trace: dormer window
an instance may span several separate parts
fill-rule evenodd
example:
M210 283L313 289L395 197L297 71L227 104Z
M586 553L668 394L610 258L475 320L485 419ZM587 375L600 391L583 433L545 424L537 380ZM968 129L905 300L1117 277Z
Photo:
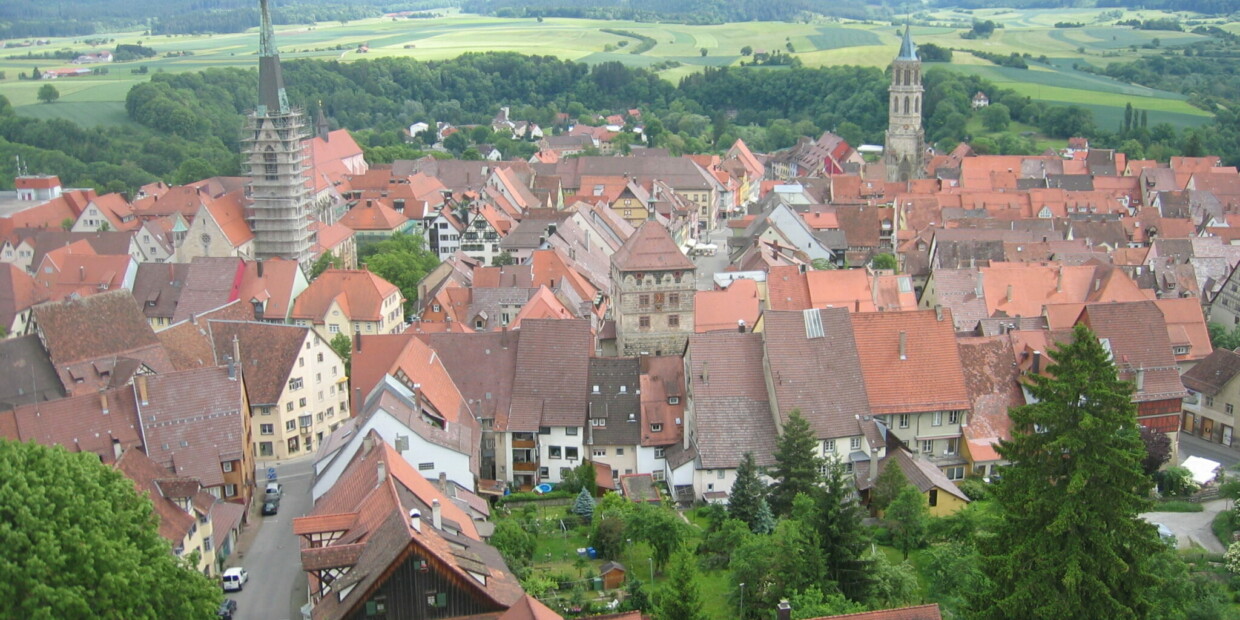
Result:
M650 428L651 432L656 433L661 432L664 426L660 423L651 423Z
M678 405L680 402L680 398L677 396L671 396L670 398L669 396L667 401L669 405Z

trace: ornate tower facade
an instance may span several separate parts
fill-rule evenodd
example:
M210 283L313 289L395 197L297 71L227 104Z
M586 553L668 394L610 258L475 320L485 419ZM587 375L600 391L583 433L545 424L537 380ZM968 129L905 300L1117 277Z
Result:
M622 356L681 354L690 335L694 333L694 321L696 282L696 266L682 252L663 225L647 219L611 257L612 307L616 325L618 354Z
M921 64L907 24L900 50L892 65L892 82L889 91L889 123L885 138L884 158L888 181L905 181L917 178L922 174L925 149L925 143L921 109L924 90L922 85Z
M267 0L260 0L261 16L259 84L259 101L255 110L248 115L243 137L243 164L248 170L251 205L247 217L255 238L255 253L257 259L282 258L306 262L310 259L311 239L312 188L308 174L308 164L303 141L307 133L305 117L301 109L290 106L284 87Z

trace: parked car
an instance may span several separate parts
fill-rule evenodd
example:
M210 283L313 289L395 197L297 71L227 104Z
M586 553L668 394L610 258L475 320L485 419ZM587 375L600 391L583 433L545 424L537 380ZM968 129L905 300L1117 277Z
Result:
M237 602L233 599L225 599L221 604L217 613L218 617L223 620L232 620L237 610Z
M265 488L264 501L279 501L282 497L282 484L277 482L268 482Z
M240 591L248 580L248 574L244 568L238 567L234 567L225 570L222 577L223 591Z
M262 515L267 516L272 515L276 515L278 511L279 507L279 500L270 500L265 502L264 503L262 509Z

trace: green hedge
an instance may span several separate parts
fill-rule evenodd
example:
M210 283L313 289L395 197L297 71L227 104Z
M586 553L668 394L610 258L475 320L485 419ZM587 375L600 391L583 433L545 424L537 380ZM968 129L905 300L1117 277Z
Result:
M567 491L554 490L547 493L523 492L513 493L499 498L496 502L497 506L503 506L511 503L528 502L537 502L551 500L571 499L577 494Z
M1168 500L1170 501L1157 502L1154 506L1153 510L1157 512L1202 512L1204 508L1203 504L1180 500Z
M1234 519L1234 513L1230 510L1225 510L1218 513L1212 522L1212 531L1225 549L1232 543L1232 534L1235 528Z

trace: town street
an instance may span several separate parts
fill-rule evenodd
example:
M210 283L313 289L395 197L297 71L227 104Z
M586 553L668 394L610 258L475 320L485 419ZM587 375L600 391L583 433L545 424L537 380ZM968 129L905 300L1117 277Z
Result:
M300 566L299 544L291 529L291 519L307 514L311 508L310 487L312 480L312 457L304 457L296 460L266 462L258 467L257 486L249 528L258 528L256 533L248 536L244 534L239 553L230 558L229 566L242 565L249 573L249 580L242 592L227 592L226 596L238 602L237 620L297 620L302 617L300 609L307 601L306 578ZM267 477L266 470L270 465L276 468L279 482L283 484L283 496L278 515L261 517L263 493Z

